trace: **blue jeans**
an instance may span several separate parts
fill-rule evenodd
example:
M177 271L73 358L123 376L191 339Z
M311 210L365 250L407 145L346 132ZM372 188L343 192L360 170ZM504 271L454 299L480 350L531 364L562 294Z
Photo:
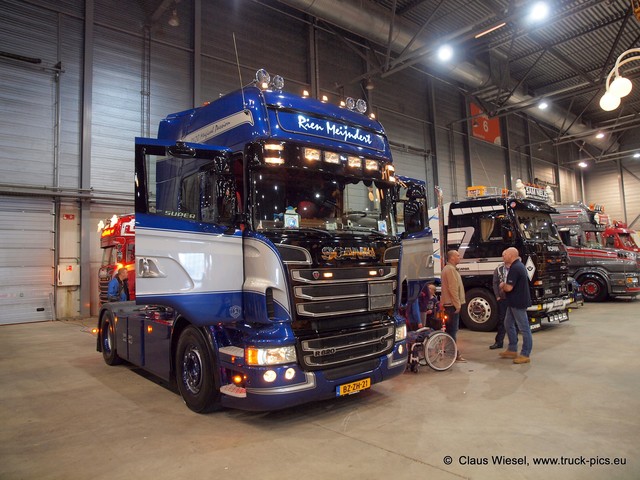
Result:
M444 306L444 311L447 316L446 327L446 332L456 341L457 332L459 327L459 312L456 314L454 306Z
M511 351L517 352L518 340L516 324L523 337L522 349L520 355L523 356L529 357L532 349L532 335L526 310L525 308L520 309L512 307L507 307L505 318L505 327L509 340L508 350Z
M506 311L507 309L506 300L497 300L498 311L498 315L497 332L495 338L495 343L502 345L504 341L505 333L506 335L505 321Z

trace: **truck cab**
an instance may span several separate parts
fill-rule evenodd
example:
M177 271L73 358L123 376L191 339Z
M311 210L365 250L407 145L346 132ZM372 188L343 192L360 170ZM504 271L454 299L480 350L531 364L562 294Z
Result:
M282 79L260 70L252 84L198 108L170 115L161 122L157 139L136 138L136 301L105 305L100 314L98 348L109 365L126 360L176 385L189 409L202 413L225 407L253 410L275 410L311 401L354 394L402 373L407 362L405 321L397 314L398 281L401 247L397 234L393 201L395 178L388 141L380 123L364 115L364 102L347 99L345 108L282 91Z
M628 228L626 223L614 221L611 224L607 225L602 234L603 240L603 246L609 248L613 248L625 250L633 252L637 254L640 252L640 236L635 230Z
M512 246L517 248L529 275L532 304L528 311L532 331L540 328L543 323L558 323L568 320L568 307L571 302L567 290L568 259L566 250L560 239L550 216L555 210L546 201L545 190L530 186L525 197L498 187L474 186L467 189L467 200L447 203L440 213L437 209L430 210L430 222L432 229L438 228L440 215L444 216L444 242L439 242L449 250L454 249L460 251L461 259L458 269L464 282L466 303L460 313L464 325L473 330L488 331L495 329L498 319L496 299L492 287L493 270L502 263L502 252L508 247ZM439 231L434 237L441 238Z
M127 281L129 300L135 300L135 218L133 213L120 216L114 215L110 218L99 222L98 229L100 236L100 246L102 250L102 261L98 272L99 284L99 298L100 306L107 302L108 284L120 268L126 268L128 272Z
M569 255L569 267L570 273L582 286L585 301L595 302L604 301L611 296L636 296L640 291L638 265L635 253L619 249L604 247L603 233L608 223L608 218L603 212L602 208L597 206L592 207L581 203L556 206L557 212L553 217Z

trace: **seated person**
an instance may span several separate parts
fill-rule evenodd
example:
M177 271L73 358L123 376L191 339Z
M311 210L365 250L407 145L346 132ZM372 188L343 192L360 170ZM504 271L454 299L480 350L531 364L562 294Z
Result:
M418 298L421 321L422 325L436 330L440 330L442 326L442 322L438 316L439 306L439 300L436 294L436 286L433 284L426 284Z

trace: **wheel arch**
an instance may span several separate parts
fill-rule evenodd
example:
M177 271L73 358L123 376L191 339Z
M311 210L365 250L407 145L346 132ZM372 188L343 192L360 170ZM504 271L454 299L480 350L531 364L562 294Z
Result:
M219 381L221 376L219 367L220 361L216 346L217 344L216 339L208 326L197 326L190 322L188 318L179 314L176 319L172 331L170 354L170 382L176 383L176 353L179 340L182 333L187 327L192 326L204 337L206 346L209 351L210 357L214 360L215 364L213 369L215 377Z
M599 302L607 300L610 297L612 290L608 275L604 275L599 272L587 272L575 279L582 285L582 292L584 300L588 302ZM593 296L589 293L585 287L585 283L590 280L596 284L601 284L603 288L603 292Z
M582 284L584 279L590 278L602 280L606 287L608 293L611 293L611 286L609 276L607 272L599 269L595 270L584 270L581 272L576 272L574 277L578 283Z
M104 321L105 315L111 314L111 318L115 320L116 316L114 312L109 303L105 303L101 308L98 317L97 329L96 340L97 343L96 348L98 352L103 352L102 341L103 341L102 336L102 325ZM117 328L117 325L114 326Z

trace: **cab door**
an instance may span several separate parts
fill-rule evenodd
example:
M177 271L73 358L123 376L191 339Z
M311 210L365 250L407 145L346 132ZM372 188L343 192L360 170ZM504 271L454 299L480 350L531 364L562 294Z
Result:
M173 307L196 325L209 325L214 323L236 321L242 316L243 254L242 232L235 224L235 184L229 166L229 158L227 149L196 144L174 144L147 139L136 139L136 303Z

